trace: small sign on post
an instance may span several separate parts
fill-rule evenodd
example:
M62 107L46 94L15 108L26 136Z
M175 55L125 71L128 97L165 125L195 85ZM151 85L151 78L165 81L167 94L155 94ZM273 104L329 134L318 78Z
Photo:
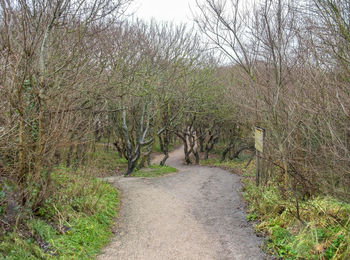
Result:
M259 127L255 127L255 148L258 152L263 153L264 145L265 131L264 129Z
M255 129L255 140L256 158L256 163L257 161L256 168L256 185L259 186L260 182L261 173L263 172L263 166L261 160L261 154L263 154L264 148L265 130L265 129L256 126Z

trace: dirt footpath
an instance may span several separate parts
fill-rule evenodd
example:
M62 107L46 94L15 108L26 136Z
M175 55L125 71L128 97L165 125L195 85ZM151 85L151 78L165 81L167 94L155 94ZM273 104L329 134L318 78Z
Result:
M176 259L264 259L264 255L259 247L261 240L255 235L251 226L245 219L244 208L239 192L241 186L239 177L217 168L213 168L197 166L186 166L182 165L183 157L183 151L179 149L172 153L167 164L179 169L178 173L159 178L148 179L144 178L127 178L117 177L108 179L122 192L121 201L122 201L117 234L108 247L104 249L98 259L113 259L124 260L141 259L145 260Z

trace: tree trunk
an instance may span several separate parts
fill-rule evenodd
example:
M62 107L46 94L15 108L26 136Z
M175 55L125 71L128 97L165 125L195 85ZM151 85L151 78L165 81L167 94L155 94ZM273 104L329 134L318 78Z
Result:
M120 141L116 140L115 141L113 144L116 148L118 152L120 158L122 158L124 154L124 150L121 146L120 148L119 142Z
M255 147L254 149L254 145L246 145L248 146L243 146L238 148L237 151L233 151L235 152L231 155L230 160L234 159L239 157L239 154L245 150L249 150L254 151Z
M195 162L198 166L200 159L199 154L197 149L194 150L195 160Z
M125 146L126 151L125 156L128 161L128 168L124 176L128 176L132 173L136 166L141 154L141 148L144 146L149 145L153 142L153 138L147 141L145 141L149 128L150 123L149 120L149 115L147 115L146 121L146 125L144 125L144 122L146 114L147 104L145 104L143 108L142 113L140 120L140 126L138 131L138 135L136 139L132 141L133 135L129 135L129 132L126 120L126 111L127 110L123 109L122 116L122 130L124 137L126 145Z
M199 149L202 154L204 152L204 150L205 134L201 128L199 128L198 131L199 134L198 139Z
M160 163L160 166L164 166L166 161L169 157L169 146L170 140L169 133L168 131L164 129L163 131L158 132L158 136L160 144L160 146L161 150L164 155L164 156Z
M143 155L139 164L137 167L137 169L141 169L146 166L145 165L145 164L150 165L150 155L152 151L152 148L153 142L147 146L147 152Z
M135 162L134 162L131 160L128 161L128 166L127 170L124 175L126 176L130 176L133 172L135 168Z
M221 162L223 162L226 158L227 154L232 150L230 149L233 149L235 145L233 141L231 140L229 145L223 150L221 157Z
M184 147L185 161L187 165L192 164L191 160L190 159L190 151L188 149L188 144L186 139L184 140L183 141Z
M208 160L210 151L212 151L212 148L213 150L215 144L217 143L219 139L219 135L218 134L216 135L210 135L210 137L207 144L206 143L205 150L205 160Z
M182 140L184 147L185 163L188 165L192 163L190 159L190 152L188 148L187 135L187 133L185 132L176 132L175 134Z
M165 166L165 163L166 161L169 157L168 153L166 152L164 157L163 158L160 163L160 166Z

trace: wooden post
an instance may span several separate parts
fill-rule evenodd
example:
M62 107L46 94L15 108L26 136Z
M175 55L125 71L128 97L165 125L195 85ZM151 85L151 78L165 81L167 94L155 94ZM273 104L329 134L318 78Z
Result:
M263 154L264 147L265 131L264 129L259 127L255 127L255 139L256 159L256 186L259 186L261 181L262 173L264 170L262 166L263 166L261 159L261 158Z
M256 186L259 186L260 182L260 153L257 149L256 151Z

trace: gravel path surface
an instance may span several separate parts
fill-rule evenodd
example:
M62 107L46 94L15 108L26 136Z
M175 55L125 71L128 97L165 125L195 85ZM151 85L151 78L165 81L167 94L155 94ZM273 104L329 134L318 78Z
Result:
M108 247L104 249L98 259L107 259L130 260L134 259L151 260L182 259L186 260L197 259L264 259L265 257L259 247L262 241L255 235L251 226L245 219L244 206L239 193L241 185L239 176L231 174L218 168L195 166L183 166L183 149L179 149L170 154L167 164L177 168L180 172L157 178L132 178L114 177L108 178L121 192L121 208L118 223L117 234Z

